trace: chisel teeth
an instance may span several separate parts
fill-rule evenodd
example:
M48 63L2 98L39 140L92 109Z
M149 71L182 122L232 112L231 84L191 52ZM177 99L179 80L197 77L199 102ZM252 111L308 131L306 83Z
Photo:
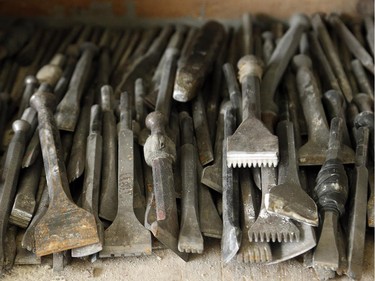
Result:
M241 152L227 151L227 163L228 167L236 168L245 167L243 168L250 167L276 167L278 164L278 154L277 152L251 153Z

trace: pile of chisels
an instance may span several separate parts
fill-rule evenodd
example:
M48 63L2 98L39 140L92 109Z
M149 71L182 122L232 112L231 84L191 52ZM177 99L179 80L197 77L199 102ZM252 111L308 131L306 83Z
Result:
M78 24L67 27L46 26L38 22L19 20L4 21L0 28L0 135L2 151L0 193L0 270L7 273L14 264L41 264L43 258L52 257L54 271L61 271L71 258L84 258L93 261L102 258L148 255L159 249L169 249L187 262L189 254L203 254L206 237L221 239L222 262L275 264L299 256L303 257L304 266L314 268L319 279L324 280L344 274L353 279L361 279L366 233L374 229L374 17L349 18L335 14L294 15L286 22L267 17L245 14L237 23L225 24L210 20L199 27L179 24L138 28L112 28Z

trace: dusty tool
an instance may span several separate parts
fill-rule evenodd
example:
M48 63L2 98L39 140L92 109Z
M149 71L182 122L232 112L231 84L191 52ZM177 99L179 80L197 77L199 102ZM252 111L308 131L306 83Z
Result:
M233 106L236 113L236 118L238 124L242 121L242 101L241 92L239 88L236 76L233 67L230 63L227 63L223 65L223 70L229 95L230 100ZM215 140L215 144L216 146L216 142Z
M354 117L357 119L353 119L355 127L356 128L360 127L361 126L369 127L370 131L369 150L370 157L374 160L374 121L373 102L371 98L370 98L365 94L357 94L353 100L354 104L357 105L358 108L361 113L358 115L361 117Z
M68 90L67 92L57 107L55 118L56 118L56 123L59 129L72 132L74 131L79 117L80 109L80 103L84 88L88 78L91 68L92 62L95 56L99 49L92 43L85 43L81 45L82 54L75 68L74 72L70 81Z
M241 19L242 23L241 27L242 31L242 54L245 55L249 55L253 54L253 29L252 16L248 13L244 13Z
M214 160L214 158L209 130L207 119L205 106L203 98L203 93L201 90L196 97L192 102L192 113L193 117L195 134L197 139L197 145L200 163L204 166L210 163Z
M61 153L61 144L57 129L52 112L50 108L53 107L53 95L47 92L38 92L33 95L30 101L31 106L38 111L39 131L39 135L48 186L49 190L50 202L47 212L39 222L35 229L35 234L36 254L40 256L48 254L91 244L98 242L98 236L94 217L88 212L78 207L70 200L64 190L69 190L66 172ZM59 224L54 223L58 220Z
M199 190L198 194L199 198L199 206L205 206L199 208L199 217L200 227L201 231L204 236L214 238L221 239L222 235L222 230L223 228L222 221L219 215L214 202L211 194L207 186L206 187L203 183L199 183ZM202 177L202 167L199 160L197 160L198 179ZM221 173L217 175L220 177Z
M298 171L297 160L295 149L295 144L293 126L292 122L285 121L281 121L278 126L277 134L279 138L280 154L280 159L278 175L278 184L270 189L269 193L265 195L265 206L267 211L282 216L304 223L315 226L318 226L318 214L317 207L314 201L301 187Z
M309 42L311 46L311 52L313 56L317 61L321 67L323 71L324 75L321 75L321 80L325 81L328 86L333 89L341 92L341 90L338 81L328 60L321 46L317 37L316 33L312 32L309 32Z
M340 92L333 90L329 90L323 94L323 101L328 119L331 120L335 117L339 117L343 119L344 120L343 133L343 144L344 144L350 148L351 148L351 143L349 134L348 129L346 125L345 114L346 104L345 100L343 96Z
M356 79L361 92L368 94L370 97L374 98L374 91L370 83L363 67L361 63L356 59L351 61L351 68Z
M228 50L228 45L230 42L230 38L227 33L226 33L222 42L221 48L219 49L217 57L213 65L213 68L209 78L205 82L203 88L206 97L206 114L210 137L211 142L213 143L215 139L216 125L219 109L220 111L220 103L223 95L222 93L226 90L224 86L223 75L223 65L226 61Z
M64 252L53 253L52 260L52 268L54 273L59 273L63 271L65 266L70 262L70 253L67 251L62 251Z
M239 207L239 200L238 171L230 167L227 162L227 138L233 134L236 123L235 117L235 113L230 101L227 101L224 106L224 129L222 170L223 200L222 204L223 212L223 233L221 243L221 249L223 262L227 263L234 258L240 247L242 233L240 228Z
M131 99L130 103L133 104L134 88L134 84L137 78L142 78L145 82L151 80L151 73L156 67L168 43L168 41L173 31L173 27L170 25L166 25L161 31L159 35L153 42L145 54L136 58L134 62L124 74L122 79L115 89L116 95L119 95L125 89L130 95Z
M42 160L39 156L34 164L28 168L22 170L21 173L17 192L12 209L9 219L10 222L22 228L26 228L30 222L34 213L36 206L36 194L41 174L42 166Z
M271 58L275 48L273 40L274 38L273 33L269 31L266 31L262 33L262 37L264 41L263 46L263 56L262 58L265 64L267 65L270 59Z
M320 170L316 180L315 192L316 196L316 200L321 212L323 224L318 243L313 256L313 265L318 274L321 268L327 269L335 271L339 266L339 260L338 241L337 230L339 222L339 217L345 212L345 205L348 195L348 179L343 165L339 158L339 152L341 148L342 129L343 121L340 117L335 117L331 122L331 126L326 160Z
M368 171L366 167L367 161L367 153L370 133L368 127L361 127L358 129L357 140L356 155L355 172L353 181L351 185L348 229L349 229L347 253L348 261L348 266L346 274L353 279L361 279L363 268L364 250L365 244L366 222L366 206L368 186Z
M353 99L353 94L349 82L342 65L336 50L330 37L325 25L322 20L320 14L315 14L311 19L312 26L321 44L327 58L330 63L333 70L338 80L341 89L348 103Z
M263 76L261 87L260 101L262 114L262 119L276 118L277 113L277 107L274 101L274 97L276 89L285 70L290 60L297 49L303 32L309 27L309 20L304 14L295 14L290 21L290 26L288 30L278 43L268 63Z
M369 145L368 149L372 157L372 161L369 161L368 168L369 182L370 192L368 201L367 206L368 224L370 227L374 227L374 213L375 215L374 208L374 179L373 181L374 175L373 171L374 169L373 163L374 157L374 114L371 112L362 112L356 116L354 120L354 124L357 130L361 127L368 128L370 133L369 140Z
M137 45L133 44L133 45L128 44L129 51L124 52L116 67L112 81L113 85L117 85L121 82L122 76L129 69L136 59L142 56L147 50L158 33L159 33L160 29L158 26L153 28L149 28L142 31L140 35L141 35ZM137 41L133 40L132 43Z
M180 152L182 185L182 206L181 223L178 244L179 251L189 253L202 253L204 248L203 243L203 237L200 228L198 208L198 189L196 159L197 153L194 143L193 123L192 119L186 111L184 111L179 114L181 133L181 140L182 144L180 148Z
M152 249L151 242L151 233L140 223L135 215L133 207L134 195L134 155L133 144L134 140L133 133L131 129L131 106L129 103L129 98L128 93L123 92L121 96L120 113L121 113L119 126L118 137L118 205L116 218L110 226L104 233L104 241L103 250L99 253L99 257L124 256L130 256L147 255L151 254Z
M151 92L145 97L145 102L150 108L154 109L160 84L160 82L164 68L165 68L164 64L165 64L168 51L169 48L175 48L180 50L185 39L185 34L187 33L188 27L184 25L177 25L174 33L169 40L168 45L161 58L156 69L151 82Z
M146 194L146 205L145 214L144 225L147 229L151 231L151 224L157 220L156 215L155 196L153 184L153 178L151 166L150 168L144 160L143 160L144 182L145 182Z
M367 225L370 227L374 227L374 225L375 217L374 219L375 213L374 207L375 205L375 201L374 182L374 168L373 164L370 164L368 167L369 183L369 198L367 204Z
M71 253L72 257L82 257L97 253L102 250L104 235L104 227L98 216L99 196L102 165L101 161L102 159L102 138L101 134L102 128L102 120L101 109L99 105L93 105L91 108L89 130L89 134L87 138L87 153L85 156L85 171L82 195L82 208L88 211L94 215L97 227L99 242L94 244L78 248L72 249Z
M34 92L37 86L38 82L38 81L35 77L35 76L30 75L25 78L25 86L21 101L19 106L18 111L16 115L16 118L20 118L25 109L29 106L29 101L31 96Z
M241 218L242 220L242 231L245 233L242 236L241 246L237 254L237 261L247 263L251 263L270 262L272 259L272 255L271 251L270 244L266 242L250 242L247 234L250 228L255 221L258 211L256 207L257 199L254 180L252 180L248 169L240 169L240 182L242 203L243 205Z
M40 200L38 200L37 208L33 217L23 236L22 243L22 247L27 250L32 252L35 253L35 238L34 240L35 228L36 226L47 210L49 203L49 198L47 185L46 180L44 173L44 171L42 171L42 175L39 182L39 188L37 189L41 190L41 195Z
M106 85L101 88L101 104L103 112L103 146L102 169L99 212L100 217L110 221L114 220L116 216L118 201L117 188L117 133L115 116L113 110L113 96L112 87Z
M17 249L16 252L17 252L14 263L16 265L40 265L41 263L41 257L36 256L33 252L27 250L22 247L22 242L25 231L21 230L19 230L16 237L16 245Z
M178 235L179 231L175 192L173 186L172 164L176 158L176 153L175 146L165 133L166 120L162 112L156 111L149 114L146 119L146 126L152 131L144 146L144 156L147 164L152 168L157 220L151 224L151 230L155 237L166 246L173 251L184 260L188 258L187 254L178 251Z
M275 186L277 181L276 176L276 169L268 167L263 167L265 168L261 168L262 184L262 200L259 214L254 224L250 228L248 233L250 242L254 241L257 242L276 242L274 241L283 242L298 242L300 238L300 232L296 225L291 221L285 218L282 218L273 214L268 213L265 206L265 197L272 187Z
M221 179L222 171L222 157L223 141L224 135L223 137L224 119L224 106L225 102L223 102L221 106L219 116L218 115L217 127L215 143L214 152L214 162L210 165L203 168L201 179L202 183L220 193L222 193L222 177Z
M5 245L4 249L5 255L4 263L2 267L2 270L6 271L10 271L13 267L16 255L17 246L16 245L16 241L17 227L13 225L9 225L7 229L5 237L5 241L3 242Z
M374 103L373 99L366 94L362 93L358 93L353 99L353 103L357 106L360 112L365 112L365 111L369 112L373 112L374 110Z
M325 162L326 151L328 147L329 129L320 96L321 96L311 69L312 65L311 61L306 55L298 55L293 58L293 63L297 70L296 78L297 80L297 86L308 129L308 139L307 143L300 147L298 151L298 159L300 165L321 165ZM340 153L340 158L345 163L353 163L355 157L352 149L344 145Z
M242 114L243 120L233 135L228 138L227 157L227 164L231 167L246 167L277 166L278 160L278 138L272 134L259 119L260 115L257 113L260 107L259 102L260 86L260 82L262 75L262 64L256 57L250 56L245 56L240 59L238 63L240 81L242 85Z
M374 21L373 17L369 16L365 16L364 19L364 23L366 30L366 40L368 44L370 50L373 56L374 54Z
M182 67L179 68L176 74L176 78L173 93L173 97L176 101L185 102L192 100L197 95L199 90L202 86L205 79L213 64L216 53L220 50L220 45L224 39L225 33L225 28L219 23L214 21L210 21L202 26L192 46L192 49Z
M331 14L328 19L333 26L335 27L335 31L337 31L341 38L345 43L351 52L362 64L367 70L374 74L374 62L372 57L361 44L346 26L341 20L337 14Z
M55 86L55 85L62 76L62 71L60 67L63 61L63 57L58 55L57 55L51 60L50 64L43 66L39 71L37 75L38 80L44 82L40 85L39 90L45 89L43 90L48 91ZM40 147L39 134L38 129L36 129L26 149L22 162L22 167L24 168L28 167L34 163L37 158L40 154Z
M74 134L73 143L71 148L70 155L67 166L67 173L69 182L74 181L82 175L85 168L86 147L87 137L89 132L90 112L91 106L93 102L94 96L94 92L92 89L83 99L83 104L81 110L80 115Z
M22 158L28 138L28 134L34 119L36 118L36 112L30 108L25 110L21 118L13 122L12 127L14 134L6 152L5 163L2 172L0 190L1 188L0 205L2 208L2 212L0 212L0 264L1 269L4 265L4 258L5 260L4 252L5 246L4 241L7 229L9 217L13 201L16 193L16 189L18 181Z

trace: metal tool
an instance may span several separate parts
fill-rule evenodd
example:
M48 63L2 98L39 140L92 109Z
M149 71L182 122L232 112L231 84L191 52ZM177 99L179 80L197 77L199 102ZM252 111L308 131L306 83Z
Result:
M203 169L201 177L201 183L202 183L220 193L222 193L222 177L221 179L222 171L222 156L223 146L222 148L223 143L224 113L224 106L225 102L222 102L220 109L220 111L217 122L217 127L214 151L214 161L212 164L205 167Z
M33 109L29 108L23 114L21 118L13 122L12 127L14 134L6 152L5 161L1 177L1 185L0 206L2 206L2 210L0 213L0 269L2 269L4 265L5 259L4 253L5 249L5 242L4 242L8 225L9 217L13 201L16 194L16 189L18 181L22 158L28 138L29 131L33 122L36 117L36 113Z
M98 242L98 236L94 217L88 212L78 207L70 200L64 190L69 190L66 172L61 153L61 144L57 129L52 112L50 108L53 107L53 95L47 92L38 91L31 98L30 103L33 108L38 111L39 131L39 135L48 186L49 189L50 203L47 211L36 227L35 232L36 254L40 256L48 254L91 244ZM57 220L60 224L55 224Z
M79 116L80 110L80 103L81 99L91 68L92 62L95 56L98 52L98 49L94 43L86 42L80 46L82 50L81 56L75 68L74 72L70 81L68 90L63 98L57 107L55 116L57 125L60 130L74 132Z
M264 41L262 49L263 51L263 56L262 58L265 64L267 65L270 59L271 58L275 48L273 40L274 38L273 33L270 31L266 31L262 33L262 37Z
M155 108L155 104L156 102L161 80L162 74L165 67L166 58L169 48L175 48L179 50L181 49L185 39L185 35L189 28L184 25L177 25L174 33L169 40L168 45L161 58L156 69L151 81L152 85L151 87L151 91L145 98L145 102L147 106L153 109Z
M276 170L273 168L267 167L261 168L262 186L262 200L259 214L254 224L250 228L248 233L250 242L254 241L257 242L271 242L269 241L288 242L299 241L300 235L300 231L294 223L288 219L277 216L273 214L268 213L265 206L265 197L272 187L275 186L277 181L276 176Z
M103 113L103 133L102 131L103 139L103 146L102 167L100 199L99 212L100 217L109 221L113 221L116 216L118 201L118 196L117 191L118 187L117 180L117 150L118 152L116 121L113 108L113 96L112 87L106 85L101 88L101 105Z
M366 31L366 41L373 56L374 54L374 18L368 15L364 17L364 23Z
M336 50L330 37L325 25L322 20L320 14L314 14L311 19L312 26L318 38L334 72L338 80L338 82L347 102L351 102L353 95L349 82L342 65Z
M269 192L265 196L265 206L267 211L282 216L304 223L315 226L318 226L318 214L317 207L314 201L301 187L298 171L297 156L296 158L293 124L288 121L283 121L278 124L277 134L279 138L280 154L280 159L278 175L278 185L271 188Z
M211 238L221 239L222 235L223 226L222 221L219 215L214 202L211 194L207 186L206 186L201 182L198 187L199 189L198 195L199 199L198 207L199 205L199 218L200 228L203 235L207 237L213 237ZM202 177L202 171L203 167L201 165L199 160L197 160L198 179ZM217 175L220 177L221 173Z
M86 146L87 138L89 132L90 112L91 106L93 102L94 98L94 90L90 90L87 95L84 97L79 119L74 133L73 141L67 166L67 173L69 182L73 181L80 177L83 173L85 168Z
M121 81L123 74L127 72L133 63L147 51L155 37L159 34L160 29L159 27L147 28L149 29L142 30L142 32L138 32L141 36L139 41L137 37L137 41L133 39L130 43L127 47L127 52L124 52L116 66L115 72L111 81L113 85L118 85Z
M372 162L370 159L368 166L368 171L370 192L367 207L368 224L370 227L374 227L374 216L375 212L374 209L374 179L373 181L374 176L373 172L374 168L373 162L374 158L374 115L372 112L362 112L358 114L354 120L354 122L357 132L361 127L368 128L370 133L369 140L369 144L368 149L372 158ZM355 137L358 138L358 132Z
M241 33L242 41L242 54L244 55L248 55L253 54L253 28L252 17L249 13L245 13L242 15L241 22L241 27L242 35Z
M22 114L24 111L29 105L29 101L31 96L34 92L37 86L38 82L38 81L35 76L30 75L25 78L25 86L20 104L18 110L17 115L16 113L16 118L21 118Z
M351 68L354 75L357 81L357 83L360 89L360 91L367 94L374 99L374 91L370 83L363 67L361 63L356 59L351 61Z
M354 177L350 187L350 202L348 228L348 244L347 249L348 265L346 275L353 279L361 279L363 267L365 240L366 226L366 214L367 206L366 206L368 186L368 171L366 167L367 161L367 154L370 132L368 127L359 127L357 136L356 159Z
M10 222L22 228L26 228L29 224L33 216L36 206L36 194L39 184L41 172L43 166L41 157L38 157L34 164L29 167L22 170L19 181L17 193L14 202L9 219Z
M44 215L48 208L49 202L49 197L47 185L45 175L43 170L40 179L39 184L39 188L38 188L42 194L40 199L37 205L35 213L33 217L26 230L22 240L22 247L27 250L32 252L35 253L35 238L34 240L35 228L36 226L40 220Z
M315 32L309 32L309 42L311 46L311 54L313 55L314 59L318 59L317 60L323 71L322 71L321 80L326 82L327 86L333 89L341 92L341 89L339 85L338 81L328 60L322 48Z
M228 138L227 157L227 162L230 167L246 167L277 166L278 160L278 140L265 126L260 119L259 108L260 80L262 76L262 64L255 56L245 56L240 59L238 63L240 81L242 85L242 114L243 120L233 135Z
M240 182L242 202L243 205L241 217L242 221L242 231L246 234L242 235L242 239L240 248L237 254L237 261L247 263L259 263L268 262L272 261L272 256L270 244L266 242L250 242L249 237L247 234L256 219L256 216L259 210L257 210L257 199L258 199L256 195L255 184L251 177L248 169L240 169Z
M260 101L262 114L262 120L269 119L275 119L277 114L277 107L274 101L274 97L277 87L286 68L290 60L297 49L303 32L310 26L308 18L302 14L294 14L290 20L290 26L288 30L278 43L265 69L261 85Z
M326 160L321 168L317 177L315 189L316 199L318 205L322 216L322 228L317 246L314 253L313 260L313 267L318 272L322 268L334 271L338 269L340 259L339 255L337 230L339 221L338 220L345 210L345 205L348 195L348 179L343 165L339 157L339 152L341 148L342 129L343 121L340 117L336 117L332 119Z
M129 103L129 98L128 93L123 92L121 96L120 113L121 113L118 134L118 204L116 217L112 224L104 231L104 243L102 251L99 253L99 257L128 256L136 256L145 254L150 255L152 250L151 241L151 234L138 220L134 213L133 205L134 195L134 155L133 144L134 140L133 133L131 129L131 106Z
M223 262L227 263L234 258L240 247L242 231L241 233L239 214L240 210L238 178L238 171L230 167L227 162L227 147L228 137L232 135L236 124L235 113L230 101L227 101L224 106L224 128L223 151L222 170L223 200L222 204L223 212L223 234L221 242L221 249Z
M375 201L374 182L374 165L372 164L368 166L369 184L369 198L367 204L367 225L370 227L374 227L374 223L375 219L374 217L375 215L375 211L374 209L375 205Z
M183 66L178 69L176 76L173 94L173 98L177 101L182 102L186 102L192 100L197 95L200 88L201 88L206 77L213 64L216 53L218 53L221 44L224 39L225 33L225 29L220 23L213 21L209 21L201 27L198 34L193 43L191 52L189 53Z
M223 75L223 65L226 61L227 54L228 50L228 45L230 42L230 38L226 32L223 40L221 48L219 49L217 57L213 65L213 68L209 78L205 82L203 88L206 98L206 114L209 132L211 142L213 143L215 139L216 127L216 123L220 106L221 99L223 95L222 93L226 90L224 86Z
M365 111L369 112L373 112L374 110L374 103L373 99L366 94L362 93L358 93L353 99L353 103L357 106L360 112L365 112Z
M204 166L212 162L214 159L209 129L207 120L205 104L203 98L203 93L201 90L192 102L192 112L194 124L194 129L197 140L197 146L199 157L200 163Z
M197 151L194 142L193 122L192 119L186 111L182 111L179 115L181 134L181 138L182 144L180 148L181 160L182 193L182 204L181 209L182 209L180 230L178 242L178 248L180 252L193 253L203 253L203 237L200 230L198 206L198 192L197 169Z
M58 80L62 78L62 73L61 66L64 59L61 55L56 55L49 64L45 66L40 69L37 75L38 81L42 81L39 90L43 88L49 91L49 89L54 87L58 81ZM26 168L33 164L40 154L40 148L39 133L38 128L34 130L34 134L29 142L23 157L22 163L22 167ZM53 110L56 108L54 106Z
M323 94L323 103L325 107L326 111L326 114L329 120L331 120L335 117L339 117L343 119L344 120L343 133L343 143L351 149L351 143L347 126L346 125L346 119L345 114L346 104L345 99L341 93L337 91L333 90L329 90Z
M272 256L272 260L266 264L276 264L299 256L303 254L308 255L309 251L311 251L316 245L316 236L315 231L312 226L304 223L293 222L298 228L300 233L298 242L289 243L289 242L276 243L272 243L271 246ZM302 186L304 186L305 191L307 186L306 180L305 182L306 177L301 177ZM304 255L304 261L306 258Z
M226 82L230 100L234 109L236 113L236 117L237 123L239 123L243 120L242 115L242 99L241 92L239 88L236 76L232 64L228 63L227 63L222 66ZM215 144L216 146L216 142L215 140Z
M166 120L163 113L156 111L149 114L146 119L146 126L152 131L144 146L144 156L147 164L152 168L157 220L151 224L151 230L155 237L166 246L173 251L184 260L188 258L187 254L178 251L178 236L179 230L175 192L173 186L172 164L176 158L176 153L175 146L171 140L165 133Z
M72 249L71 253L72 257L82 257L97 253L102 250L104 239L104 227L98 215L100 183L102 166L102 137L101 133L102 129L102 117L100 105L92 105L90 115L89 134L87 137L87 152L85 156L85 170L82 195L82 208L88 211L94 215L98 232L99 242L94 244L78 248Z
M368 71L374 74L374 62L372 57L361 44L341 20L337 14L330 14L328 18L329 21L335 29L347 46L351 52L362 64Z
M7 271L9 272L13 267L16 255L16 241L17 227L13 225L9 225L6 232L4 244L5 244L4 250L5 254L4 264L2 266L2 270Z
M151 225L151 230L154 235L160 242L173 251L184 260L187 260L188 254L178 251L178 240L179 228L176 201L176 194L174 188L174 179L172 165L176 160L176 146L166 133L167 121L169 117L171 98L172 100L172 88L168 86L170 80L166 71L161 79L164 80L164 87L160 87L158 98L156 105L156 111L149 114L146 118L146 127L151 130L151 134L147 139L144 145L144 157L148 166L152 167L153 183L153 187L155 198L156 220ZM177 49L170 49L168 56L172 62L177 53Z
M23 230L19 230L16 237L16 256L14 262L15 265L40 265L41 263L41 257L36 256L35 253L32 252L22 247L22 242L24 235L25 231Z
M116 95L119 95L124 90L129 93L131 98L130 103L133 104L134 88L135 81L139 78L142 78L145 82L151 80L151 75L152 71L149 71L155 69L168 43L168 41L173 31L173 27L170 25L166 25L161 31L159 35L153 42L145 54L137 58L126 73L125 72L121 81L117 86L115 90Z
M296 78L297 80L297 86L302 106L308 129L308 139L307 143L300 147L298 151L298 159L300 165L321 165L324 163L328 146L329 130L320 96L319 90L312 72L311 71L312 63L308 56L302 55L298 55L294 57L293 62L297 70ZM344 145L340 153L340 157L344 163L353 163L355 157L352 149Z

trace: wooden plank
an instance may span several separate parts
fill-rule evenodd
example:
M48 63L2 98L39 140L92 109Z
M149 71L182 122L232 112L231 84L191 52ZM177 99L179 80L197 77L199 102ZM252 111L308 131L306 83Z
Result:
M358 0L306 0L302 1L296 0L234 0L230 1L216 0L187 0L183 1L167 0L74 0L57 0L53 1L37 0L20 0L16 1L0 0L0 15L13 16L33 17L42 16L57 16L64 17L69 16L92 15L101 15L130 16L133 18L188 18L197 19L216 18L227 19L238 18L243 12L248 11L254 14L262 13L281 18L287 18L292 14L296 12L303 12L307 14L311 14L318 11L327 13L332 12L344 13L352 15L356 14L356 8Z

